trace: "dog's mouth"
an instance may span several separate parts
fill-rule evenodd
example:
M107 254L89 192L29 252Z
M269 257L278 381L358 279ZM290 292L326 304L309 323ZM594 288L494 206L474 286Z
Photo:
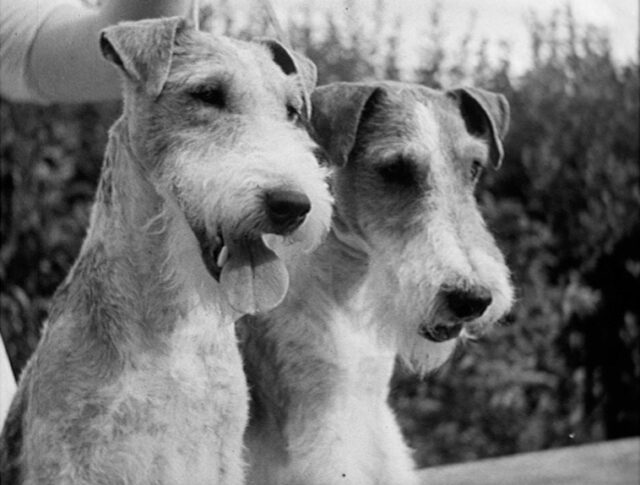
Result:
M440 343L459 337L463 329L463 322L439 322L434 325L432 324L422 324L419 329L419 334L423 337L433 342Z
M208 271L215 280L219 282L222 292L233 309L243 314L254 314L267 311L278 305L285 297L289 283L289 275L283 262L275 253L265 245L261 235L257 234L246 235L240 238L226 237L220 231L214 238L208 237L204 231L196 231L196 236L200 245L203 261Z
M200 247L203 261L206 268L212 277L219 282L222 268L228 259L228 247L224 244L224 240L220 231L213 239L208 237L205 230L197 230L199 231L194 231Z

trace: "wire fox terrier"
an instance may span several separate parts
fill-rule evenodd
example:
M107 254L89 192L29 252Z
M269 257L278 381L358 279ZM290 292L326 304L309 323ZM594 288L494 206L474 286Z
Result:
M487 229L475 200L474 189L480 172L488 165L499 166L503 157L502 139L508 127L509 107L503 96L478 89L459 89L441 92L413 84L388 83L336 84L317 89L313 95L313 126L332 163L331 185L335 201L332 230L326 241L312 254L291 258L291 290L281 305L264 316L244 317L239 328L243 355L252 398L250 423L246 434L250 484L307 485L349 484L356 485L404 485L417 483L410 454L386 400L396 354L421 375L445 362L459 340L478 334L503 317L512 305L513 292L504 258Z
M41 342L23 374L2 437L2 483L145 484L238 484L243 482L242 437L247 421L248 395L233 322L242 315L271 309L281 301L288 287L288 273L282 261L262 241L263 234L280 234L309 247L318 244L330 225L331 201L324 174L314 155L315 146L302 125L310 107L309 93L315 82L315 67L273 41L245 42L199 33L179 18L122 23L102 32L102 53L124 73L124 114L112 127L90 227L76 264L55 296Z

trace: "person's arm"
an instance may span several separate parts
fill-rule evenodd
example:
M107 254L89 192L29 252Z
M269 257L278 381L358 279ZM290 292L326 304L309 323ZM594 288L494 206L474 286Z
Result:
M193 0L106 0L100 8L88 9L72 5L62 5L46 18L35 38L28 61L27 70L27 78L33 88L43 99L53 102L79 102L115 99L120 96L120 83L116 69L103 59L99 50L99 33L102 28L122 20L133 20L163 16L188 15Z
M0 430L2 427L10 407L11 402L16 391L16 383L6 351L1 336L0 337Z

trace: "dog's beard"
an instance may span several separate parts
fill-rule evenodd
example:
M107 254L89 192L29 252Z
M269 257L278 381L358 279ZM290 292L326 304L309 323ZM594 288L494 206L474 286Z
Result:
M449 325L452 329L451 333L438 331L438 324L443 324L441 303L437 297L437 287L424 282L420 284L413 283L414 279L398 273L399 265L383 264L372 264L366 285L366 295L364 299L369 302L370 314L368 319L376 328L381 345L391 346L410 370L422 375L439 367L449 358L459 339L460 330L454 325Z
M430 336L425 336L425 329L433 330L434 326L427 323L416 315L403 315L400 311L391 325L386 324L379 337L388 343L391 342L402 362L412 371L422 376L436 369L445 363L451 355L460 340L458 336L437 341Z

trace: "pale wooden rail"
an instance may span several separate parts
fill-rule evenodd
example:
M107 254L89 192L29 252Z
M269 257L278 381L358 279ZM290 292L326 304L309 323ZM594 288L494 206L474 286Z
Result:
M428 485L640 485L640 438L625 439L515 455L507 457L480 460L475 462L430 468L421 471L422 483Z

